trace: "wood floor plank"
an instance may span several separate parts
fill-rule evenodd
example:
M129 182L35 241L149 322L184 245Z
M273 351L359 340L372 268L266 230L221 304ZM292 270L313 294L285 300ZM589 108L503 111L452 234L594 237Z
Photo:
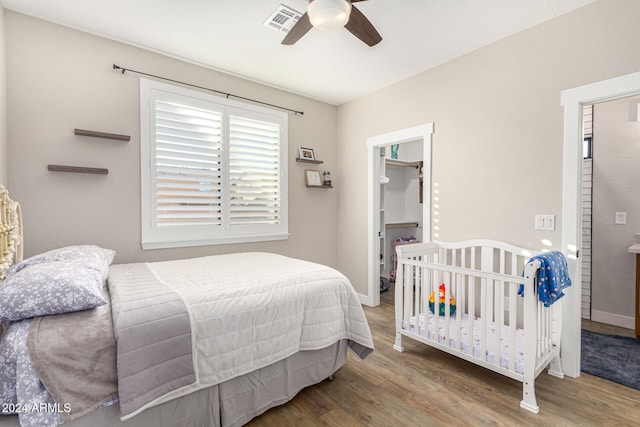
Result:
M536 380L536 394L540 410L539 414L533 414L520 408L519 403L522 398L522 384L476 365L409 339L403 339L405 351L401 353L392 348L395 338L395 326L393 294L388 291L381 296L381 306L373 308L364 307L374 338L375 352L363 362L350 353L346 365L338 371L333 381L325 381L301 391L292 401L268 411L250 422L250 427L389 426L397 427L432 426L581 426L612 426L619 427L640 425L640 391L583 373L579 378L558 379L543 372ZM609 333L617 333L613 328L603 327Z

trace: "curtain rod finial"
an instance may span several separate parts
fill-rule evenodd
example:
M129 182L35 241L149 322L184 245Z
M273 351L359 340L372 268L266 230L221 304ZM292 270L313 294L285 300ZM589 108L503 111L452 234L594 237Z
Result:
M125 69L115 64L113 64L113 69L116 70L122 70L122 74L126 73L125 72Z

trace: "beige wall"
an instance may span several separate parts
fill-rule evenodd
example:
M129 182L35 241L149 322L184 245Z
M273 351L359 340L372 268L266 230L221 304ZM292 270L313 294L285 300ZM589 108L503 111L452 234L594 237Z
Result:
M592 278L592 320L623 325L626 319L628 327L633 327L635 303L635 255L628 253L628 247L634 243L634 234L640 232L640 171L637 167L640 163L640 124L637 120L637 113L640 97L633 97L594 105L593 158L593 217L592 221L593 235ZM625 225L615 223L615 212L627 212L627 221Z
M317 158L326 161L319 169L336 172L336 107L147 51L8 11L6 17L8 99L9 178L13 197L22 203L25 226L26 256L67 244L93 243L116 249L116 262L178 258L239 251L268 251L290 255L336 266L336 235L337 189L309 189L305 188L304 171L309 165L295 162L298 146L313 147ZM124 67L160 75L304 111L304 115L289 117L289 240L257 244L222 245L182 249L142 251L140 243L140 133L138 76L130 73L122 74L111 69L114 63ZM47 164L57 164L109 168L108 176L47 172ZM75 128L132 135L129 143L75 136Z
M372 94L340 106L338 110L338 178L341 183L338 204L338 268L346 274L360 293L367 294L367 165L366 139L370 137L434 121L432 180L440 185L439 232L442 241L476 238L498 239L523 246L542 249L541 239L549 239L557 249L561 242L563 111L560 104L560 94L562 90L640 70L640 57L632 53L640 37L640 2L633 0L603 0L484 48ZM536 232L533 227L535 213L555 214L558 225L555 232ZM427 47L417 54L429 55Z
M8 164L7 157L7 111L6 78L6 70L5 21L5 8L0 3L0 183L9 189L7 171Z
M118 250L118 262L167 259L244 250L266 250L296 256L336 266L350 278L359 293L367 294L367 194L366 138L434 121L433 180L440 185L439 232L442 241L485 237L540 249L543 237L559 247L562 188L562 125L561 90L640 70L640 57L628 53L640 38L640 2L633 0L601 1L337 108L289 93L122 44L7 11L6 16L9 180L13 196L24 205L27 255L67 244L93 242ZM139 118L138 79L134 74L121 75L110 68L113 63L304 110L305 116L290 116L289 134L290 240L281 242L150 251L140 250ZM309 190L304 187L304 165L293 161L299 145L313 147L333 175L334 190ZM108 167L108 176L50 173L45 166L50 163ZM132 135L129 144L74 137L73 128L84 128ZM554 213L559 225L555 232L534 232L533 219L535 213Z

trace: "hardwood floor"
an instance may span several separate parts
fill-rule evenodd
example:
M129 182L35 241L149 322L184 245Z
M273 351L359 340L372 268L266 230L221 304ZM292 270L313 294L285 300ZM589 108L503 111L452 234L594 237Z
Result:
M632 329L623 328L583 319L582 322L582 328L595 332L605 334L618 335L628 337L635 338L635 331Z
M542 372L536 381L536 394L540 411L537 415L520 408L519 403L522 398L522 387L521 383L408 339L404 339L405 351L400 353L392 349L395 333L393 299L392 291L383 294L380 308L364 307L375 341L375 352L363 362L350 353L347 364L337 372L333 381L326 381L302 391L290 402L270 410L250 423L250 427L323 426L472 426L478 425L523 426L640 426L640 391L583 373L579 378L558 379Z

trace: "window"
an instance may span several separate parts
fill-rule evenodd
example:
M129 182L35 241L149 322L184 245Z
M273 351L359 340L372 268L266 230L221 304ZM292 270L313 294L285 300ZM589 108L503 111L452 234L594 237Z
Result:
M141 174L142 247L146 249L287 239L288 235L287 214L287 113L222 98L141 78L140 82L141 104Z
M584 160L585 159L592 158L592 137L587 137L589 138L584 138L583 143L583 149L582 151Z

